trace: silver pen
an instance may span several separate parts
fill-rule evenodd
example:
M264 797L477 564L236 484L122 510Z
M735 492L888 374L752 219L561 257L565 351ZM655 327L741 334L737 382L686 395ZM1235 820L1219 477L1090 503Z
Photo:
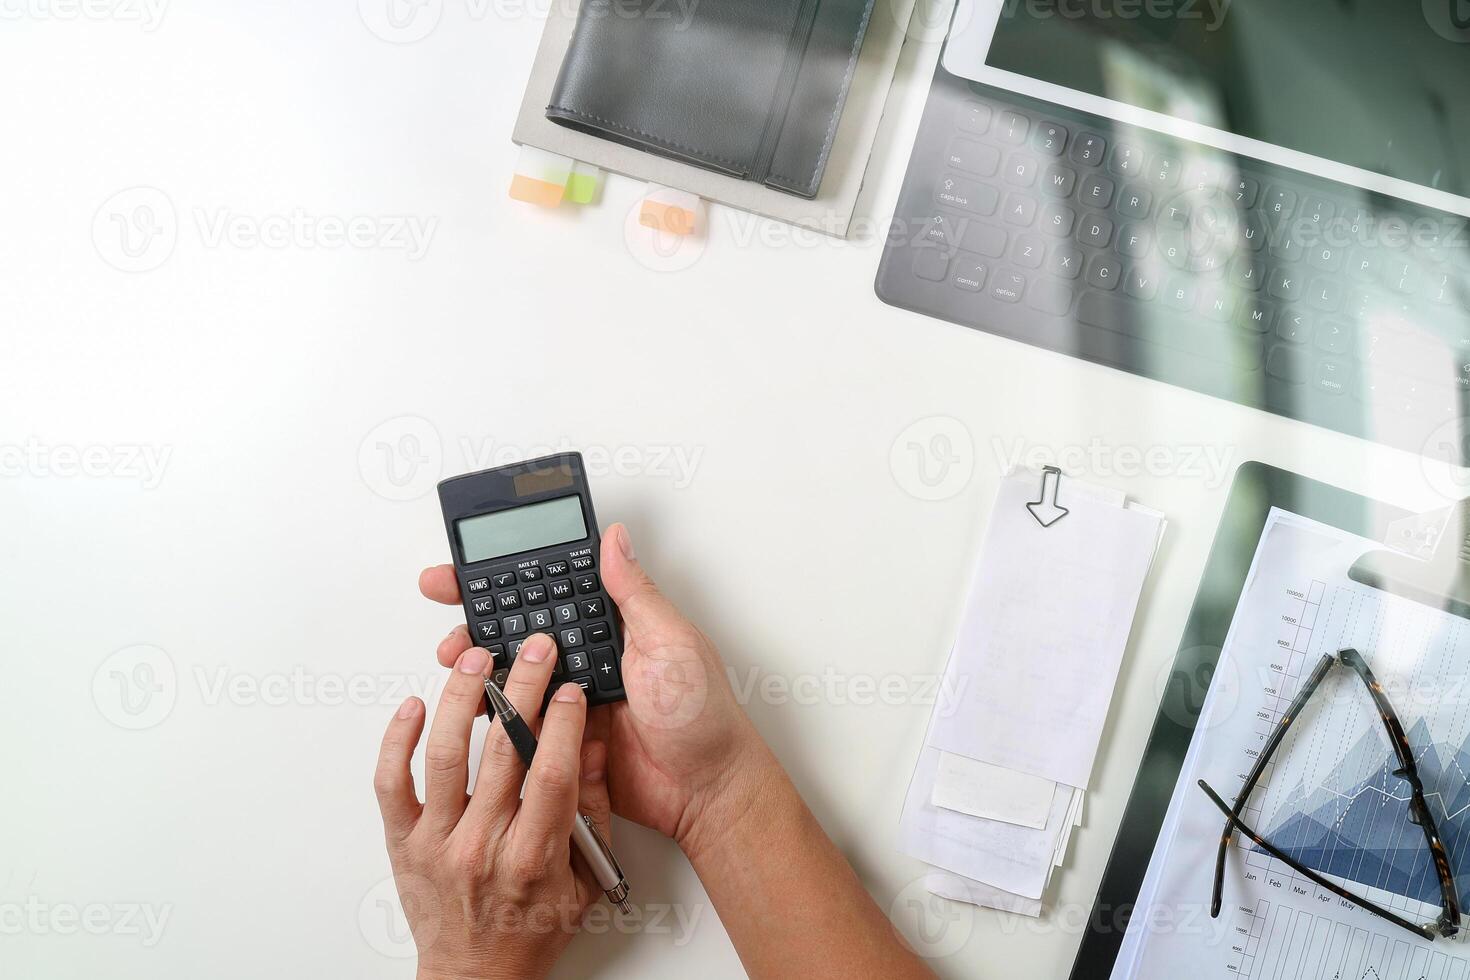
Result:
M630 914L632 910L627 900L629 886L611 848L589 819L578 810L573 824L571 838L611 903L616 904L622 913ZM536 751L538 741L514 706L489 676L484 681L486 700L493 714L498 717L503 728L524 764L530 768Z

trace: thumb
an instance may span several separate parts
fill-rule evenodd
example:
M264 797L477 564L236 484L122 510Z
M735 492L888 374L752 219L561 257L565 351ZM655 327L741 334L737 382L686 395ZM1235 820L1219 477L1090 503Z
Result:
M686 630L691 628L677 608L665 597L637 561L631 539L625 526L619 523L609 527L602 540L601 557L603 583L634 639L642 645L661 635L665 636L673 630Z

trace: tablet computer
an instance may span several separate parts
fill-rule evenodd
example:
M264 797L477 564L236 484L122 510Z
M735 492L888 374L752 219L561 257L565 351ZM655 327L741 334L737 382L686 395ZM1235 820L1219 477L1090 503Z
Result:
M1374 542L1383 542L1389 524L1407 514L1386 504L1264 464L1244 463L1237 473L1150 737L1071 974L1072 980L1098 980L1132 975L1130 965L1114 972L1165 822L1208 694L1217 681L1217 668L1269 521L1282 512ZM1249 925L1238 944L1233 922L1221 921L1217 928L1201 924L1216 945L1210 954L1222 962L1219 975L1202 964L1198 976L1253 976L1245 947L1262 942L1260 935L1251 938ZM1210 868L1200 867L1196 900L1209 906ZM1226 943L1240 946L1239 956L1217 948L1222 932ZM1228 800L1237 786L1221 786ZM1309 929L1300 941L1305 944L1314 938ZM1227 879L1239 869L1227 865Z

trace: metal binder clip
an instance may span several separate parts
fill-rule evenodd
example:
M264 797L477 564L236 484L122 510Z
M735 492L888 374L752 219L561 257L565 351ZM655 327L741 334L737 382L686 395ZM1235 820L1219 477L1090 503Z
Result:
M1057 500L1062 472L1057 466L1043 466L1041 492L1038 500L1026 503L1027 508L1035 520L1044 528L1048 528L1071 512L1068 508L1060 506Z
M1362 556L1349 570L1349 576L1356 582L1441 609L1463 618L1470 618L1470 498L1459 502L1446 510L1396 521L1389 526L1387 543L1389 550L1372 551Z

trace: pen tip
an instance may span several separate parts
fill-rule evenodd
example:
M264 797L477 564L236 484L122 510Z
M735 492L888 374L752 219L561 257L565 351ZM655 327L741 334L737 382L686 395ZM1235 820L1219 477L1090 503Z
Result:
M621 913L625 915L630 915L632 912L632 908L625 898L618 903L618 907Z

